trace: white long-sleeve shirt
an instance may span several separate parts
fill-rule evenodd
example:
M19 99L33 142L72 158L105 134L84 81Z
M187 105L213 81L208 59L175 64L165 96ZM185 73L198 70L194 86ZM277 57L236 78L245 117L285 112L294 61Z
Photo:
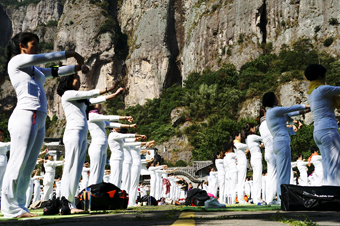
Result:
M39 54L19 54L15 56L9 61L8 68L8 73L12 84L16 92L17 96L17 104L16 109L25 110L36 110L47 113L47 101L45 92L44 87L45 79L52 76L52 68L44 68L33 66L37 65L55 61L66 60L65 53L64 51L62 52L58 52ZM64 66L59 68L58 73L59 76L64 76L72 74L75 72L75 68L73 64L72 66Z
M105 127L116 128L120 128L121 124L119 123L113 123L109 121L117 121L119 120L119 116L111 115L105 116L107 115L103 115L96 113L89 113L88 128L89 129L92 140L94 140L99 144L104 144L107 142L107 138L106 134Z
M123 149L124 141L125 138L134 138L135 136L135 134L123 134L116 132L111 132L109 135L108 139L109 145L111 152L111 159L122 160L124 159L124 153Z
M251 154L251 158L262 158L262 155L260 147L260 143L262 140L262 138L260 136L253 134L249 135L248 135L246 139L246 143L249 149Z
M286 141L290 141L290 137L287 128L286 129L287 116L292 116L289 113L298 111L303 110L305 110L305 105L294 105L290 107L278 107L276 106L267 110L266 117L267 125L273 137L273 140L278 141L284 140Z
M65 130L88 130L87 122L86 109L86 104L83 102L78 102L78 100L90 98L89 100L90 104L95 104L100 103L106 101L106 96L101 96L97 98L93 98L90 97L96 97L101 94L99 88L94 90L86 91L79 91L69 90L64 93L62 97L62 104L65 114L67 123Z
M338 126L334 111L334 107L333 96L340 95L340 87L327 85L323 85L314 89L312 93L308 97L310 105L314 118L314 131L326 129L338 129Z
M311 159L311 163L313 164L315 168L315 172L323 172L322 160L322 156L320 155L314 155Z
M267 121L265 119L261 124L259 128L259 131L261 135L261 137L266 148L267 147L273 146L273 137L270 132L267 125Z
M236 147L235 151L237 158L238 165L247 165L247 160L245 152L246 149L248 149L248 146L246 144L240 143L234 143L235 148Z
M61 166L65 163L62 161L54 161L46 160L48 161L44 163L45 171L47 175L47 173L54 174L55 172L55 170L57 166Z
M4 166L7 165L7 158L6 154L10 149L10 142L0 142L0 166Z
M226 154L224 158L224 167L226 168L226 172L228 173L232 172L237 171L236 161L237 157L235 153L231 152L227 154Z
M218 172L220 175L224 175L225 174L224 159L216 159L215 162L216 167Z

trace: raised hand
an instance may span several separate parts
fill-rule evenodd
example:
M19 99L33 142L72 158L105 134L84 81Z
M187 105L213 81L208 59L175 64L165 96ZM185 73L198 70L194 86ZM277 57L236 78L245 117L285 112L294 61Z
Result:
M89 72L89 68L84 64L81 65L81 70L83 74L87 74Z
M126 118L130 123L133 122L133 117L131 116L127 116Z

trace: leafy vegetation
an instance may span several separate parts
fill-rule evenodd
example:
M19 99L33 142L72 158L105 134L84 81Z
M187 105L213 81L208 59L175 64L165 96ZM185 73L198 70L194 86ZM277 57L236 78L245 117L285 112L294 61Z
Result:
M189 141L194 148L192 152L194 160L209 160L215 151L221 150L224 142L228 141L228 135L235 130L241 130L247 122L256 122L251 118L238 120L238 111L242 102L249 98L260 97L266 92L271 91L276 92L279 86L287 81L304 79L303 71L310 63L321 63L328 69L327 82L332 85L340 85L337 76L340 71L340 63L333 57L324 52L318 52L307 38L294 43L291 47L283 45L279 54L264 54L252 61L244 64L238 72L233 64L224 65L217 71L206 70L201 73L194 73L189 76L182 87L175 85L163 91L160 97L147 101L145 105L138 105L124 109L124 104L121 99L107 105L107 110L109 114L132 115L138 125L138 133L147 135L149 139L154 139L158 142L163 142L175 135L180 136L184 134L188 136ZM313 126L304 125L292 139L292 157L301 152L306 159L309 154L308 148L314 143L312 134ZM172 126L170 114L175 107L185 107L182 117L182 123L189 121L188 126L184 129L180 129L180 125Z
M333 43L334 39L333 37L330 37L326 39L323 43L325 47L328 47Z

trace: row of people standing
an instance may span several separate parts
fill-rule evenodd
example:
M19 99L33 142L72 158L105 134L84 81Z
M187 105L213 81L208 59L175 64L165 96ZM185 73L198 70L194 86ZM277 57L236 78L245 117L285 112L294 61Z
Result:
M90 104L98 104L116 96L123 89L118 89L116 93L106 96L104 94L112 91L115 87L85 91L79 91L80 85L80 78L77 72L81 71L85 74L90 71L84 63L84 58L75 51L63 51L50 53L38 54L39 39L37 35L27 32L21 32L14 36L9 43L6 50L8 63L6 68L12 84L17 94L17 104L9 120L8 128L10 133L11 143L10 157L4 176L2 190L1 210L5 217L32 217L37 215L30 213L25 204L25 196L36 161L45 136L45 121L47 113L47 100L44 88L45 78L61 76L57 91L60 96L66 119L66 126L63 140L65 145L65 158L61 186L61 195L71 202L71 213L82 211L75 208L74 201L75 193L80 179L87 148L87 138L88 128L86 108ZM103 144L96 145L101 147L99 151L101 155L92 154L95 148L91 148L90 155L98 157L93 163L94 167L97 166L97 170L92 170L94 181L103 176L103 166L102 162L105 157L104 149L107 145L106 134ZM78 64L51 68L44 68L36 66L42 64L58 61L66 60L73 57ZM112 177L118 184L121 173L113 170L111 174L119 176ZM123 160L119 157L115 158L111 156L113 169L115 161L120 165ZM118 142L120 147L117 153L119 156L123 150L122 143ZM133 134L128 137L134 138L140 136ZM117 116L112 120L117 121ZM121 128L120 124L115 127ZM136 127L129 125L126 127Z

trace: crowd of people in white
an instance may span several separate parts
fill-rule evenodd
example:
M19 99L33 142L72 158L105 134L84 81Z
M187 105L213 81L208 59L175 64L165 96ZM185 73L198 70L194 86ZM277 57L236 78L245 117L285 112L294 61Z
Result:
M22 32L17 34L10 40L6 50L7 72L17 95L17 104L9 120L8 127L11 143L0 143L0 184L2 181L1 204L1 211L5 217L32 217L36 215L29 212L27 207L34 192L33 200L50 198L52 193L56 166L63 165L63 175L57 183L56 194L66 198L70 203L71 213L82 212L75 205L75 197L78 189L106 180L131 194L129 204L134 206L137 195L141 165L141 153L148 153L143 148L155 145L155 141L141 142L146 136L137 134L127 133L126 128L136 128L137 124L119 124L119 120L133 121L132 116L101 115L101 103L107 101L118 95L124 88L119 88L114 94L103 95L114 90L115 86L103 89L80 91L80 77L76 72L81 71L84 75L89 74L89 68L85 65L84 58L74 51L64 51L40 54L38 49L39 39L37 35L27 32ZM262 98L263 108L260 112L259 123L260 136L256 134L256 126L248 123L242 132L231 132L230 141L224 145L223 151L215 153L214 160L218 172L211 172L209 178L209 191L216 197L218 186L220 202L225 203L228 196L228 203L236 203L236 195L240 204L246 202L243 195L250 195L254 203L260 203L264 200L273 204L275 195L280 204L281 184L293 183L292 166L297 166L300 174L299 185L333 185L340 186L340 157L339 153L340 139L334 109L340 109L340 87L326 85L326 70L323 66L315 64L306 68L305 75L310 82L308 94L309 105L296 105L289 107L280 107L274 93L268 92ZM60 77L57 90L66 118L66 124L63 140L65 147L65 161L52 161L52 156L48 154L44 159L38 159L45 135L45 122L47 114L47 100L44 88L45 79L51 77ZM287 123L291 122L291 116L302 114L311 111L314 117L314 139L322 155L314 153L310 161L316 168L311 178L306 176L305 163L300 155L295 163L291 163L290 137L295 131ZM158 199L166 195L175 199L181 197L181 192L173 185L180 184L176 177L170 176L165 166L159 166L158 162L150 161L147 165L151 175L150 194ZM73 57L78 64L51 68L38 67L37 65L66 60ZM265 149L265 159L267 163L267 179L262 178L262 157L261 146ZM247 170L247 152L251 152L250 162L253 173L253 180L246 180ZM107 155L106 150L109 145L111 151L110 164L110 176L104 175ZM89 149L90 165L84 163L87 150L87 142L88 130L93 138ZM43 177L33 168L42 161L44 165L45 173ZM5 153L10 148L10 157L7 164ZM105 127L113 128L107 138ZM0 76L0 86L4 81L4 76ZM81 188L79 188L79 182L83 174ZM43 179L43 193L40 183Z

